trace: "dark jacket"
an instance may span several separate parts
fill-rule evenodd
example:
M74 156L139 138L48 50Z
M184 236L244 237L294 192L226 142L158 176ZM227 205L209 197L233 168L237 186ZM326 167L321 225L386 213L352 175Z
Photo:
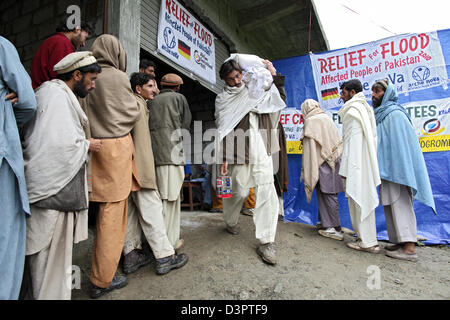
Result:
M183 95L170 89L164 89L153 101L150 108L150 115L149 124L152 141L153 153L155 162L155 166L172 165L186 165L182 143L183 139L181 130L178 135L176 130L184 129L189 131L192 121L192 117L187 100ZM172 152L174 148L178 149L176 153L176 159L172 159Z

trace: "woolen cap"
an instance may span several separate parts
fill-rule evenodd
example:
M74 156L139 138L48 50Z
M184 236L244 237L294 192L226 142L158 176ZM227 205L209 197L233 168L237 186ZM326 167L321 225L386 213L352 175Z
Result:
M182 85L184 84L182 78L179 76L175 74L167 74L162 78L161 83L161 85L168 86L175 86Z
M91 52L87 51L78 52L72 53L63 58L60 62L55 65L53 70L59 74L65 74L77 69L97 63L96 59Z

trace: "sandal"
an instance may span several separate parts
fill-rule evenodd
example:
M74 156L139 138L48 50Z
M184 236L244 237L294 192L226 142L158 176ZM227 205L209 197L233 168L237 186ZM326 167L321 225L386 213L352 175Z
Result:
M367 248L365 248L361 247L361 242L357 241L359 242L352 242L346 243L347 247L360 251L368 252L369 253L378 254L381 250L379 245L374 246Z

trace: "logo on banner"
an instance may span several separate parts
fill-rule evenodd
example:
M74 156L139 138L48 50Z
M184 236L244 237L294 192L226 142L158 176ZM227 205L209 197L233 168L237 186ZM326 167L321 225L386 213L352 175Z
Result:
M441 122L437 119L433 119L426 121L423 126L423 130L422 131L423 135L430 136L436 135L440 134L445 131L445 128L443 128Z
M196 63L199 64L201 63L201 57L198 51L196 50L194 53L194 58Z
M170 49L171 49L175 48L176 44L176 38L174 33L170 27L166 27L164 31L164 39L166 46Z
M423 81L427 80L430 76L431 74L430 70L427 67L421 66L414 69L412 75L415 81Z
M180 40L178 42L178 49L180 54L185 58L190 61L191 59L191 49L187 44Z

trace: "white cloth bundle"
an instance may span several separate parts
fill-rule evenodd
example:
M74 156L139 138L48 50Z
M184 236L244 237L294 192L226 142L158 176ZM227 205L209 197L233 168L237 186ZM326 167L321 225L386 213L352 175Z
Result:
M256 98L251 97L249 89L246 85L239 88L226 86L223 92L216 97L216 123L219 133L219 138L217 143L221 142L239 123L249 112L254 112L260 114L274 114L274 120L279 121L279 112L287 106L282 99L278 90L273 83L273 78L269 71L264 67L269 74L271 79L270 85L268 89L264 89L260 97ZM246 64L253 61L254 63L259 64L258 61L264 66L261 59L255 56L256 58L247 59L250 55L245 55L233 54L230 59L237 61L244 61L245 66L258 68L261 66Z

